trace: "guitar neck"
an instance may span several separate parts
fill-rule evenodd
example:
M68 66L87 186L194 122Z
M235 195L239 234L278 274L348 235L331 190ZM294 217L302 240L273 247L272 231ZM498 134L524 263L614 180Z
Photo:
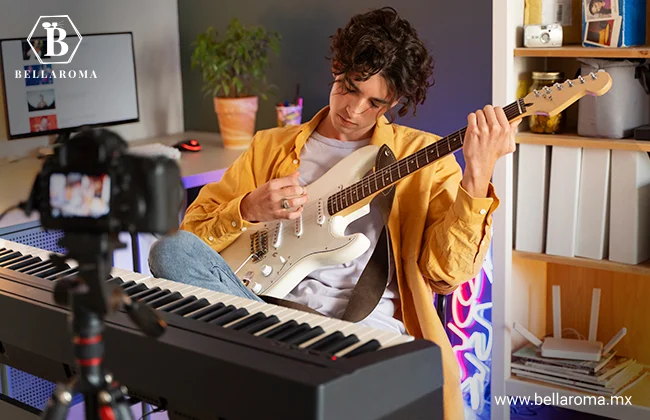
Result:
M327 203L329 214L333 215L385 189L445 156L462 148L467 126L423 148L418 151L366 176L359 181L328 197ZM523 99L520 99L503 108L509 122L524 114L526 109Z

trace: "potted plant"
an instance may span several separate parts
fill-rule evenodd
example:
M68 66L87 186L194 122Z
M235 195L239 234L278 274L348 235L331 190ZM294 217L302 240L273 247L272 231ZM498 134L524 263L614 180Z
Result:
M236 18L230 22L222 40L218 40L216 31L211 26L193 42L192 68L200 68L203 82L202 90L205 95L213 98L215 110L225 148L246 149L254 134L256 117L258 106L258 98L266 99L274 86L267 84L266 74L270 49L279 54L280 33L267 30L260 26L245 26Z

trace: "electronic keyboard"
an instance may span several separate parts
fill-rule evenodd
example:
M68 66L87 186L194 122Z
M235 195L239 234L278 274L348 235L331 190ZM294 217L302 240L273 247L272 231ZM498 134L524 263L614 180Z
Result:
M159 340L145 336L121 310L105 317L105 366L114 377L129 389L129 396L169 410L170 417L231 420L272 418L295 419L442 419L442 367L439 347L429 341L279 306L237 297L113 267L108 283L120 286L132 299L150 305L167 324L167 331ZM77 266L69 260L64 267L57 267L50 259L51 252L0 239L0 362L51 381L67 381L74 373L73 349L68 321L72 311L54 302L54 282L76 275Z

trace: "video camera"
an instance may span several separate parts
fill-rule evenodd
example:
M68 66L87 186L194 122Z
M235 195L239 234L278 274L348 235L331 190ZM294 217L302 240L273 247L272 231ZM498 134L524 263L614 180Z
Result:
M42 227L70 232L97 233L140 232L165 234L177 228L184 192L179 169L175 161L165 157L148 157L128 154L128 144L116 133L103 129L84 129L57 147L54 154L48 157L35 181L31 196L25 207L26 211L36 210L40 212Z

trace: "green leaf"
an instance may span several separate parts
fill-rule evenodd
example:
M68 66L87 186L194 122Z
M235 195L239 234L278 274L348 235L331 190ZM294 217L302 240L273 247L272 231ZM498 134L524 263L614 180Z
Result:
M269 52L273 52L279 55L281 38L280 33L273 31L267 31L263 26L245 26L235 17L230 23L220 40L217 31L211 25L192 42L191 66L193 70L199 69L203 82L202 90L207 95L230 97L237 97L259 95L262 99L266 100L271 89L266 80L266 73L269 67Z

